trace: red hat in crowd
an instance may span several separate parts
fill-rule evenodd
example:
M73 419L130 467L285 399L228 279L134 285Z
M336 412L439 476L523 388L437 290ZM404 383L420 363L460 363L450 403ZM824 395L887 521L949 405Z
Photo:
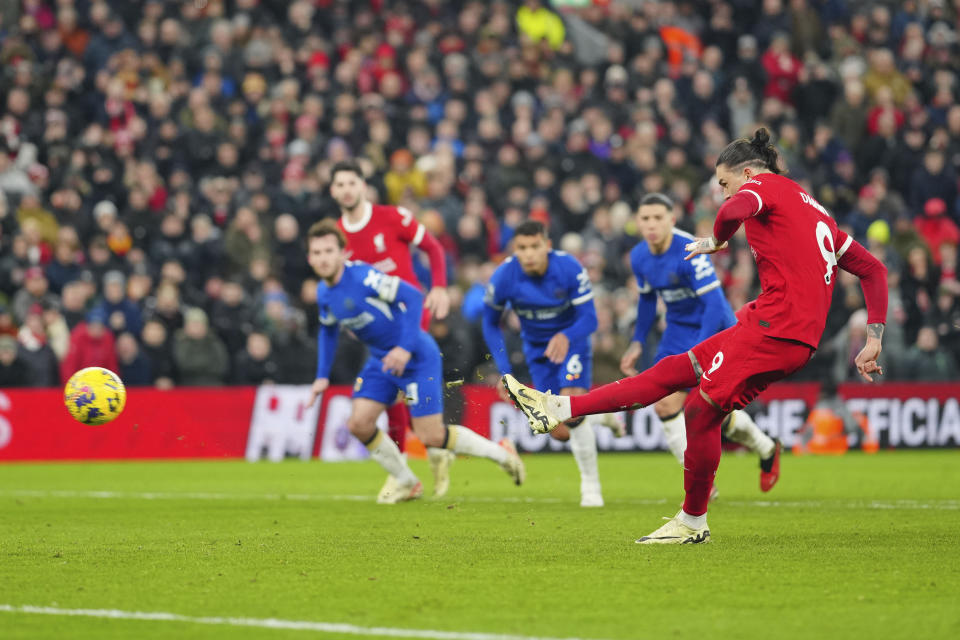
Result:
M945 214L947 209L945 201L940 198L932 198L927 200L924 207L924 212L926 216L933 217L940 216Z
M313 71L316 67L321 67L329 70L330 64L329 56L323 51L317 51L310 55L307 65L308 71Z

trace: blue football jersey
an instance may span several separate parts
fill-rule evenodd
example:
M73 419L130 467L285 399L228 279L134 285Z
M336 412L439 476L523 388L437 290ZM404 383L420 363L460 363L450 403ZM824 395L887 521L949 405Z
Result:
M388 276L366 263L348 261L345 265L343 276L337 284L331 287L321 281L317 287L317 301L320 323L328 328L335 325L353 332L369 349L373 357L380 358L399 344L412 351L420 336L409 336L411 322L408 309L399 301L398 293L402 286L410 287L394 276ZM416 310L415 325L419 334L420 311ZM404 344L404 336L414 338L411 345Z
M631 267L636 278L641 294L656 293L666 305L666 321L668 325L677 324L700 327L703 322L703 316L706 306L701 297L721 287L709 255L698 255L687 262L685 245L695 239L689 234L674 228L672 243L663 254L652 254L647 241L642 241L634 247L630 254ZM725 298L721 294L723 319L718 324L725 327L735 325L736 319Z
M528 344L545 344L556 334L569 328L576 322L578 307L588 305L593 313L593 292L588 272L575 258L562 251L549 251L547 271L541 276L530 276L525 273L517 260L511 257L498 267L492 276L486 292L485 303L499 312L508 307L513 309L520 319L522 339Z

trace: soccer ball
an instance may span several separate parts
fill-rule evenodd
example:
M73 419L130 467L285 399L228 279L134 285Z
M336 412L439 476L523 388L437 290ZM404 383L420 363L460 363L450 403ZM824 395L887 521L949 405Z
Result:
M102 425L115 419L124 409L126 398L126 390L120 378L112 371L99 367L89 367L80 370L73 374L66 384L64 398L65 405L72 417L83 424L92 425Z

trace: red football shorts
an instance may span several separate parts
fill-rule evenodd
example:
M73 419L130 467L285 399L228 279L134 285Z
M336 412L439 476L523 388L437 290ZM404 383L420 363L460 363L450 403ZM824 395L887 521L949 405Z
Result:
M690 351L694 358L700 380L700 389L725 412L743 408L772 383L781 380L806 365L815 351L805 344L772 338L755 329L739 323L694 346Z

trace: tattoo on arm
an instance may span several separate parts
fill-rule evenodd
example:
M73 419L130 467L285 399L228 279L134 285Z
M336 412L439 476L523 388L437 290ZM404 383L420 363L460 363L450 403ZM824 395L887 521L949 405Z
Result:
M884 328L884 323L872 323L867 325L867 335L871 338L882 339Z

